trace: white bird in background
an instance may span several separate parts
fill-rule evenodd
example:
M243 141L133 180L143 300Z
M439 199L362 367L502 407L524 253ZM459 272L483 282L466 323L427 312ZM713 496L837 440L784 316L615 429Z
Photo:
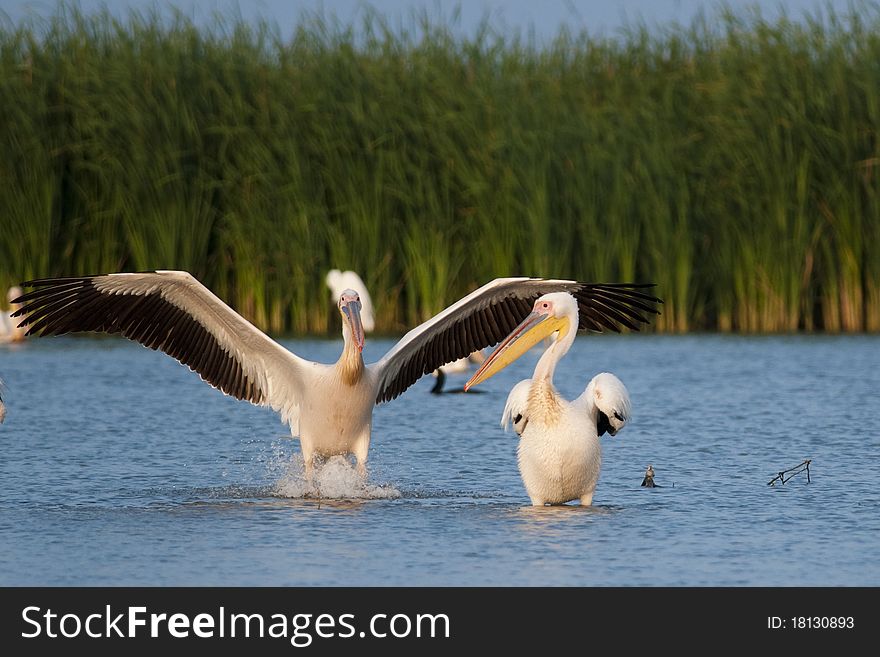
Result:
M602 372L592 379L581 396L573 401L564 400L553 385L553 375L557 364L573 344L579 324L578 300L567 292L544 294L535 303L532 311L500 344L465 386L470 387L484 381L508 366L545 337L552 336L551 344L538 361L531 379L520 381L510 392L502 416L502 427L512 425L519 436L518 463L523 482L533 505L561 504L574 500L585 506L591 505L601 466L601 448L598 437L607 432L614 437L631 416L630 398L624 384L612 374Z
M20 287L14 286L8 289L7 300L10 305L9 311L0 312L0 343L19 342L24 341L25 337L26 331L17 326L18 322L12 319L13 314L19 309L19 304L12 302L23 294Z
M430 392L434 394L478 392L483 391L470 391L463 388L447 389L444 388L448 374L459 374L468 372L473 364L480 365L485 361L485 356L482 351L478 350L468 356L446 364L434 370L432 374L436 379L436 381Z
M375 324L372 300L363 281L356 272L348 270L343 272L338 269L332 269L327 274L325 280L326 284L331 291L332 300L335 304L340 298L343 292L347 290L354 290L359 295L361 306L361 319L364 331L368 333L373 331Z
M371 298L363 281L356 272L349 270L343 272L338 269L331 269L326 276L325 281L330 291L335 304L344 290L351 289L357 292L361 299L362 307L361 316L365 332L372 332L374 328L374 314ZM434 395L446 392L463 392L463 388L451 391L443 389L448 375L468 372L473 364L480 364L485 360L485 356L478 350L467 356L445 364L434 370L433 375L437 380L431 391Z
M162 350L198 373L205 381L229 395L277 410L300 442L308 475L315 457L354 454L360 474L364 473L371 433L373 405L395 399L423 375L446 363L498 342L527 314L534 300L547 292L565 290L574 295L581 306L581 327L618 330L621 324L633 329L648 321L643 313L655 313L658 300L642 291L648 285L609 285L529 278L504 278L490 282L407 333L381 360L366 366L362 358L364 339L360 294L350 289L342 292L338 301L344 345L335 365L310 362L285 349L230 308L190 274L176 270L37 280L22 285L35 289L17 300L25 304L15 315L24 315L29 335L54 335L80 331L119 333L150 348Z
M468 372L474 364L479 365L483 363L486 357L482 352L478 350L467 356L443 365L440 369L446 374L456 374Z

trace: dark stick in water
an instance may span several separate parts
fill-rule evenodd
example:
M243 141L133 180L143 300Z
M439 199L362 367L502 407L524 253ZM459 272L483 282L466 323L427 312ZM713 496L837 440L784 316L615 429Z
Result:
M808 459L788 470L780 471L770 482L769 480L768 485L774 485L776 481L780 481L783 485L794 476L802 472L806 471L807 477L807 482L811 483L809 467L812 459ZM786 477L786 473L791 473Z

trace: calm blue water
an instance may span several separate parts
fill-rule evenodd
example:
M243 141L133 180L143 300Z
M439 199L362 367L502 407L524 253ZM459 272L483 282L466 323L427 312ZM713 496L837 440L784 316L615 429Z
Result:
M431 396L428 376L397 400L376 408L370 460L370 499L320 501L300 498L298 446L275 414L223 396L167 356L121 339L66 338L34 340L21 347L0 346L0 369L9 414L0 431L0 585L880 585L880 494L876 479L880 442L880 337L674 337L626 335L581 337L557 371L557 386L571 398L599 371L614 371L628 386L634 405L634 420L615 438L603 437L603 469L592 507L530 508L515 463L516 437L497 426L508 390L534 368L537 349L482 386L486 394ZM339 341L289 341L284 344L300 355L329 363L338 356ZM784 486L766 486L774 473L812 457L811 484L800 474ZM357 494L346 469L328 465L326 489ZM368 338L367 361L377 359L394 341ZM659 489L639 487L647 463L653 464ZM460 387L465 376L448 381Z

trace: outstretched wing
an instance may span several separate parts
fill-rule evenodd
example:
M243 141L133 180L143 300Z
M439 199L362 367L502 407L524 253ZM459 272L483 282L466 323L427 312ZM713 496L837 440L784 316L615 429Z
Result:
M590 284L567 280L531 278L500 278L490 282L407 333L381 360L371 366L379 375L378 404L396 398L422 376L445 364L497 343L513 330L530 311L535 300L542 295L553 292L569 292L577 299L579 310L579 328L597 331L610 330L618 332L622 326L635 330L648 321L646 315L659 313L656 306L663 301L643 291L654 284Z
M27 335L52 335L88 331L121 334L150 348L163 351L199 374L203 380L227 394L260 405L267 405L282 413L285 421L296 420L302 377L306 362L278 344L233 310L191 275L182 271L156 271L35 280L22 284L33 289L15 301L24 304L13 316L24 317L19 326L28 328Z

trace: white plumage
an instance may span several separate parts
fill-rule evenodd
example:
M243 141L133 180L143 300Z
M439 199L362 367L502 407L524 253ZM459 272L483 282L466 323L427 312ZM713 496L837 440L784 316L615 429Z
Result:
M333 269L327 273L325 280L327 286L331 291L334 304L344 290L351 289L357 291L360 296L362 304L362 319L365 332L373 332L375 323L372 301L365 284L359 275L355 272L350 270L344 271ZM445 375L464 373L469 371L473 363L482 363L482 352L477 351L468 356L446 363L433 372L436 377L440 369Z
M0 312L0 343L19 342L24 340L26 331L17 326L18 322L14 321L12 316L19 308L19 304L13 302L13 300L21 296L22 292L21 288L14 286L8 289L7 297L10 307L8 311Z
M606 432L615 436L631 416L630 398L625 386L617 377L608 373L597 374L588 384L583 394L573 401L564 400L554 387L552 379L556 365L573 344L578 324L578 302L568 293L546 294L536 301L533 312L504 340L467 385L469 387L490 377L511 363L544 337L553 335L552 342L538 362L532 378L518 382L508 395L501 421L502 427L512 426L519 436L518 462L522 480L533 505L560 504L578 499L582 505L591 505L601 467L601 446L598 437Z
M186 271L156 271L40 280L24 284L35 289L16 301L26 304L15 313L29 329L28 334L55 335L76 331L118 333L153 349L162 350L200 374L205 381L229 395L276 410L300 440L307 471L316 456L354 455L361 472L365 466L371 436L372 406L396 398L422 376L447 363L498 342L527 313L532 300L551 290L570 290L584 309L584 325L616 329L619 321L632 328L647 321L641 312L656 312L653 306L658 300L638 290L646 286L586 284L573 281L524 278L495 279L407 333L380 361L365 366L363 359L364 331L361 294L353 289L342 290L337 305L342 322L343 348L338 362L331 364L312 363L287 350L243 318ZM615 312L608 312L608 303L613 303Z
M361 316L364 332L373 332L375 324L373 304L365 284L361 278L356 272L348 270L343 272L338 269L332 269L327 274L325 280L326 284L331 291L332 302L336 303L345 289L351 289L358 293L361 303Z
M501 426L506 430L512 427L516 434L520 437L528 424L527 415L527 411L529 391L531 387L532 379L524 379L516 384L509 394L502 415Z

